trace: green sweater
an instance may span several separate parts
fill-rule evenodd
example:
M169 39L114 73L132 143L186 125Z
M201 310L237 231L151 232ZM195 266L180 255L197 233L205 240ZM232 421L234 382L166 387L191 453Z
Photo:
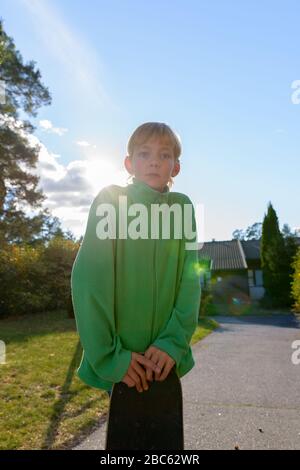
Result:
M134 203L143 203L150 210L151 204L181 204L191 204L190 199L182 193L170 192L167 186L163 192L157 191L134 177L133 182L124 187L113 185L106 187L99 192L91 205L85 234L73 266L71 277L72 298L77 328L83 349L81 361L77 373L81 380L87 384L99 389L110 390L114 383L120 382L126 373L131 361L131 352L143 353L152 345L166 352L175 360L177 376L182 377L195 365L189 343L197 325L201 293L201 288L198 270L198 250L186 250L184 236L177 240L171 228L171 237L164 239L160 230L158 238L115 238L99 239L96 234L96 227L100 219L97 213L97 206L102 203L109 203L115 205L117 216L117 234L119 225L118 208L119 196L127 196L127 207ZM193 228L196 228L193 208ZM128 222L133 219L128 216Z

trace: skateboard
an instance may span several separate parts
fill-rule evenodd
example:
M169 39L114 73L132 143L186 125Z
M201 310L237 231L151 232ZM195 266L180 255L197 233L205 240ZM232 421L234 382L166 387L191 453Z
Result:
M106 445L105 450L184 450L182 390L181 383L174 366L165 380L161 382L153 380L153 382L147 381L149 389L140 393L135 387L130 388L124 382L119 382L113 385L110 403L106 437Z

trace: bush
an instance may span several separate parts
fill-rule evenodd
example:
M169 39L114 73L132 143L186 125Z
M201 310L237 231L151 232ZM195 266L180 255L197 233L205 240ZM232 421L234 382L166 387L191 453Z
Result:
M294 300L294 305L293 303L292 308L293 312L300 312L300 247L299 247L295 257L292 264L294 271L292 278L291 288L293 300Z
M20 315L58 309L70 309L70 285L71 269L79 247L79 244L61 237L56 237L49 242L47 246L38 246L34 247L27 245L16 245L8 244L5 248L0 250L0 317L6 317L10 315Z
M71 292L70 281L72 266L76 256L80 244L75 243L71 240L68 240L58 237L50 241L48 245L44 250L41 259L43 266L45 266L45 277L44 281L47 285L47 292L49 296L47 310L68 309L69 298Z
M24 314L29 308L31 312L40 311L43 307L45 300L44 296L43 285L39 283L39 279L44 277L45 268L40 261L40 248L33 248L29 246L8 245L5 250L1 248L0 253L0 316L7 316L13 314Z
M201 295L201 299L199 313L199 317L203 317L212 314L213 306L213 297L209 288L209 287L205 288L202 288Z

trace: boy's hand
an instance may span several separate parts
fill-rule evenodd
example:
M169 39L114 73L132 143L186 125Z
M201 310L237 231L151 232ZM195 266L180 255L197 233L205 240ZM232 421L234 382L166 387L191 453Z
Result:
M127 374L126 373L122 380L122 382L124 382L127 386L131 388L136 386L136 385L133 379L131 379L131 377Z
M157 364L161 368L161 373L155 372L155 381L164 381L167 377L172 368L175 364L175 361L165 352L161 350L154 346L150 346L143 355L148 359L151 359L153 363ZM152 374L152 370L147 367L146 370L146 376L147 380L152 381L153 379Z
M146 373L145 369L153 371L156 373L160 373L161 369L151 360L138 353L132 352L131 362L126 374L121 381L124 382L130 387L135 386L140 393L143 389L148 390L148 386L146 378ZM143 364L144 368L140 366ZM134 383L132 386L132 382Z

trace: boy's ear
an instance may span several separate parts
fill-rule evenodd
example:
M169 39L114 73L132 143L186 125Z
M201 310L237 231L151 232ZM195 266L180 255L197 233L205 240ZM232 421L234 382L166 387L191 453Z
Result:
M124 160L124 165L129 174L131 174L132 176L133 170L132 165L132 161L130 157L128 156L126 156Z
M177 159L174 165L173 172L172 170L171 176L173 177L177 176L180 171L180 163Z

